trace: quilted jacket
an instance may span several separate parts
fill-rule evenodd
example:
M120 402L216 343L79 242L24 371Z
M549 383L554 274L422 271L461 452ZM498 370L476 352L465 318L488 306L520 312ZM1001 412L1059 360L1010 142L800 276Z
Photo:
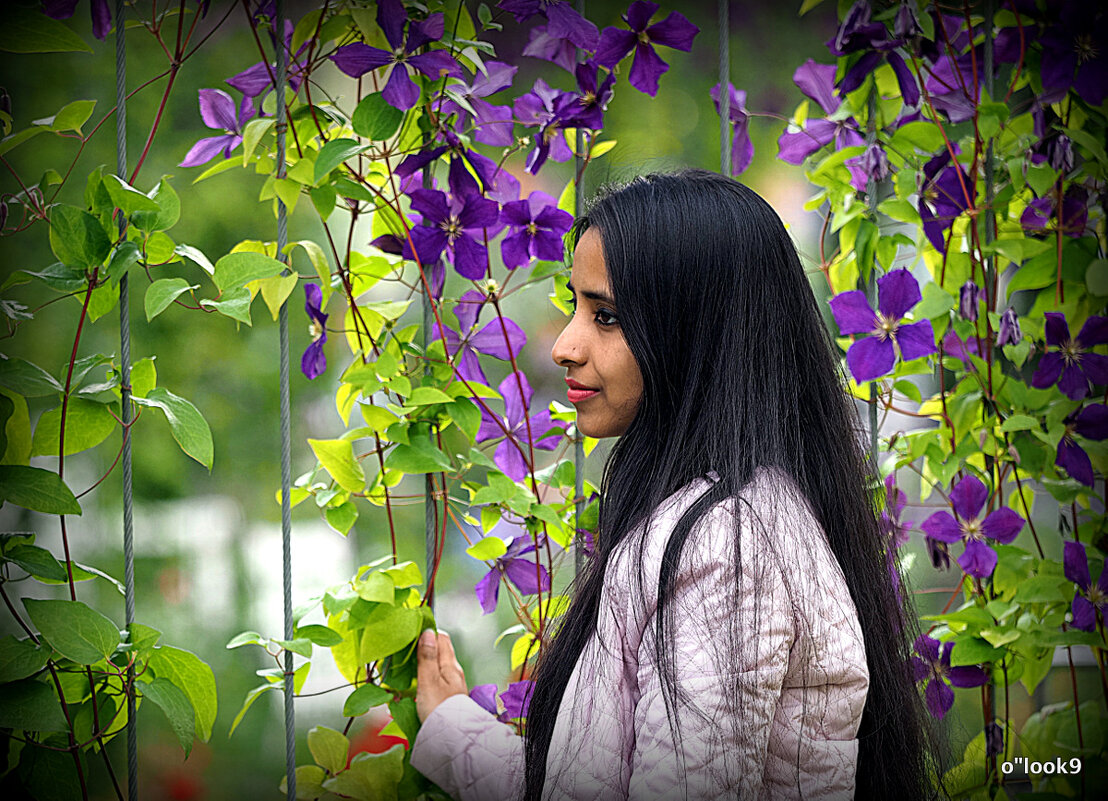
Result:
M548 753L544 801L763 799L810 799L842 801L853 798L858 749L857 735L869 682L861 627L843 575L817 521L788 477L762 472L735 498L719 502L694 526L684 549L674 599L675 666L679 691L671 712L681 737L675 739L663 695L654 639L658 571L664 547L675 521L717 476L697 479L662 503L650 524L629 535L612 554L603 586L597 630L580 657L564 693ZM413 744L411 764L459 801L510 801L521 796L523 764L523 740L466 695L448 697L427 718ZM737 561L730 517L738 508L741 524Z

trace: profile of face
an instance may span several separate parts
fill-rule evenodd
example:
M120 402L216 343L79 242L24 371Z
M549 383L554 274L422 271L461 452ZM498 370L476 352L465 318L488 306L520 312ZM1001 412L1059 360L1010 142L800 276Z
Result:
M569 286L574 298L574 315L554 344L551 355L555 363L567 369L568 400L576 406L578 428L585 435L596 438L619 436L626 431L637 411L643 392L643 381L640 369L628 345L621 328L607 273L600 233L591 227L581 237L575 251Z

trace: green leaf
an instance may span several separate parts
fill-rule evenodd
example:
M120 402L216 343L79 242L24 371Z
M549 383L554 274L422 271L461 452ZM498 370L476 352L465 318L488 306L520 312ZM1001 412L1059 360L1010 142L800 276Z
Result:
M307 732L307 745L316 763L330 774L336 774L346 769L348 752L350 744L348 739L339 732L324 726L315 726Z
M367 601L393 604L395 599L395 585L391 577L381 572L371 572L363 578L358 579L355 583L354 590L359 597Z
M338 506L328 507L325 511L325 518L328 524L340 534L347 535L357 520L359 515L356 505L352 501L347 501Z
M403 113L386 102L381 93L374 93L363 98L354 111L351 120L351 125L356 133L372 141L381 141L392 137L397 131L403 119Z
M270 117L252 119L243 129L243 142L242 163L244 167L248 165L258 144L262 138L276 122L275 118Z
M169 646L160 646L154 650L150 657L148 664L157 677L167 679L183 691L188 698L195 712L196 729L197 735L205 743L210 737L217 710L217 698L215 680L211 668L194 654L188 651Z
M164 231L173 227L180 218L180 202L179 197L166 178L162 178L156 187L146 196L154 202L154 209L140 211L133 216L133 222L139 229L148 232Z
M131 626L129 643L136 657L144 661L148 658L150 653L161 637L161 632L151 627L134 621Z
M1108 296L1108 259L1099 258L1091 261L1086 269L1085 278L1086 285L1090 293L1098 297L1104 297Z
M176 298L191 290L198 289L200 285L191 285L183 278L176 277L156 280L148 286L145 296L144 304L147 321L151 320L171 305Z
M43 396L63 392L63 387L53 376L37 365L19 358L0 359L0 386L5 387L27 398Z
M205 419L192 403L162 388L158 387L151 390L145 398L133 398L136 403L161 409L165 414L174 438L184 452L210 470L213 462L213 445L211 431Z
M15 53L82 52L92 52L91 48L78 36L62 23L45 15L37 9L23 8L15 6L5 8L3 25L0 25L0 51Z
M168 679L159 677L152 682L139 684L142 696L150 700L163 711L187 758L195 738L195 723L196 717L191 703L185 693Z
M925 153L935 152L944 146L942 135L937 126L927 121L916 121L907 123L898 128L891 138L891 149L896 150L908 150L910 146L916 148Z
M410 587L417 586L423 583L422 573L418 565L410 561L404 561L380 571L391 578L396 588L403 589Z
M137 244L131 241L122 243L116 247L111 256L107 269L108 278L113 282L118 282L143 256Z
M178 255L183 256L191 260L199 266L210 276L214 274L214 267L204 253L197 248L184 244L175 245L174 252Z
M343 641L342 635L327 626L315 624L298 627L295 632L295 637L307 639L316 644L325 647L330 647L338 644Z
M68 581L68 574L64 566L47 550L34 545L21 544L9 547L3 555L4 560L12 562L32 576L63 582Z
M274 276L253 282L251 286L257 286L267 307L268 307L275 322L278 320L280 309L296 287L300 277L295 271L283 276Z
M354 458L352 442L340 439L324 440L309 439L308 442L319 461L332 477L338 485L349 492L363 492L365 488L365 476L362 466Z
M309 659L312 657L312 645L311 641L305 638L298 638L289 640L276 639L272 641L287 650L305 657Z
M65 455L71 455L97 446L115 431L117 422L105 405L91 400L72 397L68 403L66 428ZM57 457L60 432L61 406L42 413L36 425L32 442L32 456L48 455Z
M923 285L922 300L913 311L914 318L918 320L927 319L933 319L944 315L956 306L955 298L934 282L928 282Z
M253 644L254 645L264 646L268 639L256 631L245 631L235 636L227 643L226 648L231 649Z
M295 768L296 796L297 801L314 801L326 793L321 784L327 777L325 771L316 765L302 765ZM283 776L278 790L287 795L287 776Z
M438 388L426 386L421 386L413 389L412 393L405 401L405 405L412 406L452 403L455 399L448 395Z
M396 743L389 750L379 754L361 753L356 754L351 761L349 768L323 782L323 787L330 792L363 801L397 801L397 786L405 773L403 767L404 747Z
M1061 602L1068 600L1062 587L1070 586L1064 578L1056 576L1037 575L1024 580L1016 591L1015 600L1022 603Z
M41 682L31 679L23 680L0 685L0 728L9 728L18 731L55 732L65 731L67 727L57 696L52 688Z
M1027 415L1014 414L1008 417L1001 426L1002 431L1008 433L1016 431L1039 429L1040 425L1039 421L1034 418Z
M394 694L374 684L363 684L352 692L345 701L342 712L344 717L355 717L365 714L371 709L391 701Z
M280 275L285 268L284 264L278 260L261 253L246 251L239 251L224 256L217 261L214 268L213 281L222 294L227 289L239 288L254 280Z
M54 132L73 131L81 135L84 123L91 117L96 105L96 100L77 100L69 103L56 113L50 127Z
M249 692L245 698L242 706L234 719L230 728L228 736L231 736L249 709L256 699L267 692L277 691L281 689L280 685L266 682L266 684L256 687Z
M112 656L120 642L120 632L114 623L108 618L79 601L65 600L37 600L24 598L23 602L29 616L43 637L57 651L67 658L79 664L89 665Z
M28 638L20 640L11 635L5 635L0 640L0 685L30 676L45 666L51 654L51 649L35 643Z
M57 205L51 212L49 237L51 248L60 261L67 266L83 269L91 269L100 265L109 254L112 243L98 219L85 211L69 205Z
M507 550L507 544L499 536L491 535L482 538L465 550L467 554L476 559L486 561L490 561L505 554Z
M327 142L320 150L314 166L314 183L318 184L325 177L336 167L348 159L369 149L370 145L361 145L355 140L347 138L339 138Z
M400 651L419 636L423 617L419 610L379 603L367 616L359 649L359 660L364 663L373 662Z
M71 491L56 473L44 469L18 465L0 465L0 501L9 502L29 510L50 514L64 514L81 515L81 508Z
M0 142L0 157L24 142L36 136L49 130L47 127L36 125L4 137Z
M157 375L154 357L146 357L132 365L131 373L132 397L144 397L157 386Z
M250 308L252 297L250 290L243 287L228 289L222 293L219 300L204 299L199 302L202 307L210 308L230 318L248 325L252 325L250 314Z
M136 212L143 211L158 211L158 204L143 193L133 187L114 174L109 174L103 177L103 184L107 190L115 206L123 211L125 215L130 216Z
M976 637L964 638L957 639L951 652L951 666L962 666L990 662L1001 659L1005 653L1003 649L995 648L985 641Z
M411 440L411 444L400 444L390 451L386 459L386 467L408 473L427 473L439 471L448 471L452 469L449 459L424 436L414 436Z

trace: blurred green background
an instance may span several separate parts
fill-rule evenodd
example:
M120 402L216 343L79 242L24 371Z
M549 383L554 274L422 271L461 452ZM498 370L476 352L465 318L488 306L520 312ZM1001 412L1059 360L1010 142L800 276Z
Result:
M214 668L221 698L212 742L197 745L186 763L160 711L140 712L141 785L150 798L194 799L276 798L283 769L283 730L278 696L263 696L230 739L227 733L247 691L262 682L253 671L269 666L256 649L225 650L225 642L244 629L279 637L281 621L277 365L277 330L261 303L254 305L253 327L175 306L148 324L141 310L146 276L132 280L132 360L155 354L159 384L192 401L208 419L215 441L215 465L210 473L180 452L163 420L146 414L134 430L138 620L162 630L166 642L193 650ZM731 81L747 91L756 160L742 178L770 201L790 227L808 267L813 266L821 217L801 209L811 192L799 169L775 160L776 140L802 96L792 82L793 71L808 58L831 62L825 43L835 33L835 3L827 2L798 18L799 1L737 0L730 5ZM229 89L223 81L259 60L242 8L235 3L228 20L180 70L152 149L135 184L145 190L167 175L182 199L182 219L169 233L176 242L197 246L213 260L243 239L275 239L271 203L257 201L264 178L238 169L193 185L202 169L177 167L194 141L212 133L199 118L196 91L204 87ZM671 66L655 99L627 85L625 63L604 133L619 144L589 169L587 188L643 172L690 166L719 169L719 125L708 91L718 81L716 3L664 3L663 11L678 9L702 29L690 54L661 51ZM98 101L87 131L114 106L114 40L93 40L85 1L69 23L94 49L95 53L0 56L0 83L11 96L15 131L79 98ZM505 607L483 618L472 588L483 572L454 531L438 581L438 615L443 626L454 633L471 684L508 680L508 640L493 652L492 639L513 620ZM360 519L347 538L329 529L310 501L294 510L294 604L348 578L356 566L388 552L388 530L383 510L362 502ZM328 373L311 383L295 368L309 338L299 290L291 299L293 442L293 476L315 465L305 438L338 436L344 428L333 406L332 384L350 356L338 334L330 337ZM115 168L114 121L111 117L79 154L76 139L44 135L4 156L0 188L5 196L20 191L15 176L34 182L50 167L62 171L77 157L59 200L80 205L86 175L99 164ZM24 357L59 375L70 354L79 308L76 298L61 299L36 282L1 293L35 310L35 318L0 342L0 354ZM534 387L536 406L565 398L561 372L548 355L564 320L540 289L511 296L506 313L529 324L521 366ZM84 503L85 515L69 520L73 557L121 577L121 482L116 469ZM302 736L316 722L341 728L342 684L327 655L320 654L309 680L297 709L302 760L308 759ZM53 262L44 224L10 237L19 220L15 204L0 244L3 277L18 269L42 269ZM518 56L527 37L506 14L504 33L492 36L502 59L521 65L513 96L540 75L559 88L573 88L571 75L549 64ZM932 569L916 531L910 550L920 613L939 611L958 577ZM407 497L396 513L403 557L423 561L422 483L410 480L397 489ZM141 153L165 86L164 78L135 94L128 104L130 167ZM128 32L128 89L166 69L166 54L140 27ZM119 449L119 432L98 448L67 459L66 478L75 492L91 485L107 471ZM975 692L961 691L946 724L956 751L982 727ZM0 511L2 530L37 530L39 544L61 553L57 519L21 515L9 505ZM80 354L119 353L117 317L114 311L85 330ZM550 165L538 180L524 174L521 155L508 163L528 191L540 188L556 196L571 176L570 165ZM80 597L122 623L123 599L105 582L81 584ZM326 240L306 202L290 218L290 239ZM587 15L600 27L618 24L625 4L589 1ZM1039 704L1067 697L1069 676L1057 671L1040 689ZM156 277L182 276L197 282L205 280L192 264L162 267ZM603 443L588 460L587 476L598 483L607 449ZM1028 700L1016 686L1010 699L1017 724L1027 715ZM100 761L90 760L99 798L111 796ZM200 32L206 32L231 6L214 1ZM31 422L53 403L32 399ZM313 4L288 3L293 20ZM122 737L109 746L124 766ZM57 459L39 458L34 464L53 468ZM1081 669L1081 683L1096 681L1091 671ZM334 91L350 91L335 73ZM906 516L923 519L925 511L909 508ZM462 292L453 276L447 294ZM821 275L813 290L826 294ZM15 629L6 617L0 633ZM24 586L28 595L48 590Z

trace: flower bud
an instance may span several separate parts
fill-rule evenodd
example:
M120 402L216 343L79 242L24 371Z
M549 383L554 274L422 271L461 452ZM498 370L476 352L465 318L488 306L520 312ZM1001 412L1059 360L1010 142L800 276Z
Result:
M880 182L889 176L891 171L887 157L882 147L875 142L868 147L861 156L860 167L876 182Z
M997 346L1012 345L1017 345L1023 339L1018 316L1013 308L1009 307L1001 316L999 331L997 342Z
M914 1L901 3L894 21L894 34L899 39L906 39L921 34L922 30L918 19Z
M980 292L980 288L972 280L967 282L960 288L960 296L959 313L962 318L972 322L976 322L978 318L978 303Z

